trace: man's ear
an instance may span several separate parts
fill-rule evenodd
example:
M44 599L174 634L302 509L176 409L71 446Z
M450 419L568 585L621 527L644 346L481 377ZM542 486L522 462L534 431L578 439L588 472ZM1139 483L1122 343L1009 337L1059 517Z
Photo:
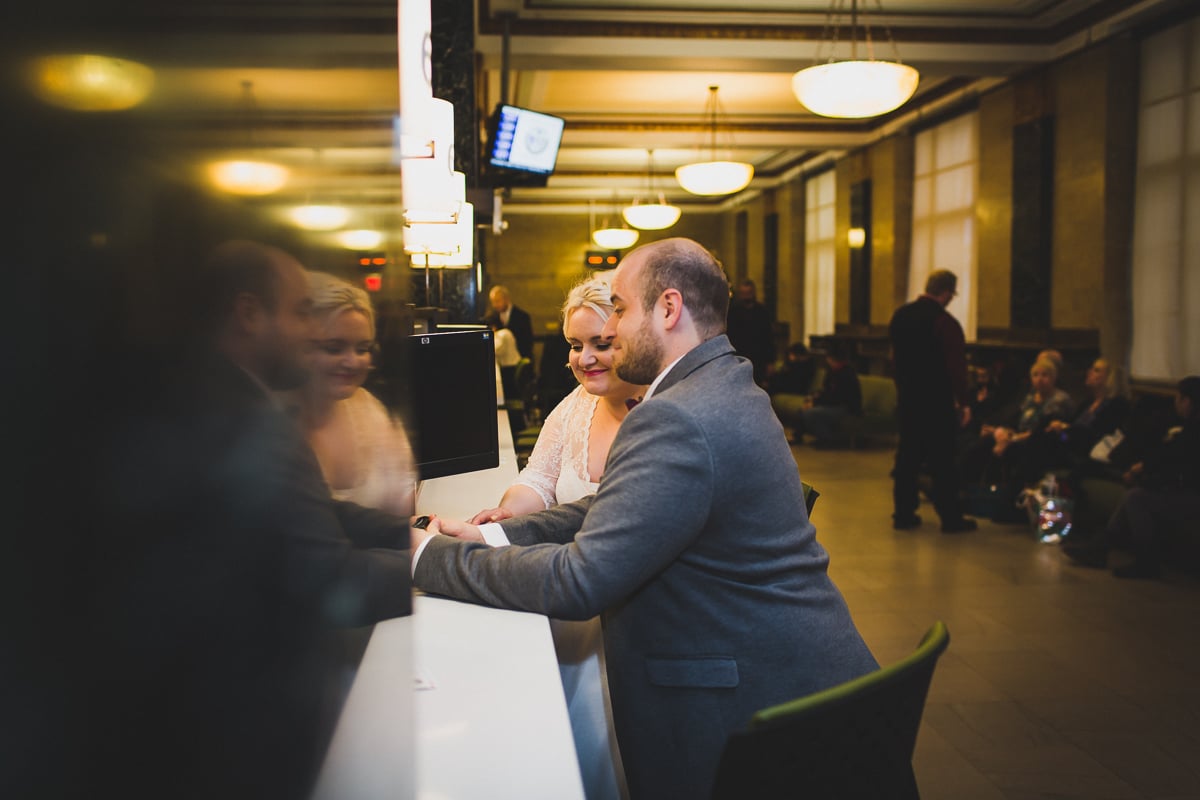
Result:
M664 316L664 329L671 330L682 320L684 308L681 293L675 289L666 289L660 297L656 311Z
M236 295L233 304L233 311L231 317L235 329L244 333L254 333L258 331L266 317L265 310L259 297L251 292L241 292Z

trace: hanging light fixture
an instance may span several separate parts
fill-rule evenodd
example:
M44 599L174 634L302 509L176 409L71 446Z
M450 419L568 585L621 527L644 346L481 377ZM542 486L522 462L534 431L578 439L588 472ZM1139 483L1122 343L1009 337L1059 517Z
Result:
M844 12L845 0L832 0L826 26L826 33L817 51L817 63L793 74L793 90L800 103L817 115L836 118L868 118L888 113L908 101L917 89L919 74L916 69L900 62L898 52L889 29L884 28L895 59L891 61L875 59L871 27L864 10L860 33L858 0L850 0L850 60L837 60L835 51L838 41L836 16ZM859 60L858 49L860 34L866 48L866 60ZM828 53L825 63L819 63L827 43ZM882 14L881 0L876 0L876 6Z
M595 227L594 208L592 208L590 218L591 239L599 247L610 250L618 250L625 249L633 245L639 238L639 231L623 226L618 228L610 226L606 217L600 229Z
M709 95L705 111L705 117L711 127L711 143L710 148L711 160L684 165L676 169L675 174L678 181L685 190L693 194L709 196L716 196L734 193L746 187L753 177L754 169L751 164L743 162L717 160L716 155L719 103L717 98L718 86L713 85L708 87Z
M374 229L356 229L337 232L335 237L339 244L346 249L361 251L374 250L378 249L383 242L384 236L382 232Z
M621 211L626 222L636 228L644 230L659 230L667 228L675 224L681 215L681 208L666 203L664 192L660 191L655 194L654 185L653 151L651 148L648 152L648 194L651 199L648 203L639 203L639 199L635 197L632 204ZM657 196L657 202L653 201Z
M282 188L287 182L290 172L285 166L271 162L248 159L235 159L209 163L208 171L210 180L219 188L229 193L243 195L263 195L272 193ZM253 92L253 83L247 79L241 82L242 92L238 112L245 118L247 129L247 147L253 147L253 129L258 110Z
M151 68L138 62L100 54L58 54L45 56L35 59L30 66L30 79L34 93L43 102L73 111L92 112L122 111L140 105L154 88L155 74Z
M311 231L331 231L343 228L349 220L351 212L349 208L338 204L314 202L313 193L310 187L304 204L290 208L287 212L288 219L299 228ZM316 182L322 173L321 154L320 149L314 149L311 184Z
M343 227L349 219L350 210L343 206L316 204L307 204L292 208L289 213L289 217L297 226L306 230L319 231L325 231L336 230Z

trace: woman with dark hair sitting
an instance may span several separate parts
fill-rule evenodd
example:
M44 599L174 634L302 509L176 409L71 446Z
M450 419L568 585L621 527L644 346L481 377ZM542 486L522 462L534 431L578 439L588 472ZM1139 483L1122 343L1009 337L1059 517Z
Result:
M1126 472L1122 480L1131 487L1113 514L1105 530L1095 541L1079 544L1064 543L1063 550L1074 561L1082 565L1103 568L1107 565L1109 551L1115 547L1127 548L1135 558L1130 564L1114 569L1114 576L1128 578L1151 578L1160 575L1164 541L1171 532L1188 531L1194 538L1194 521L1200 514L1200 376L1188 376L1178 383L1175 401L1175 409L1183 424L1170 428L1162 442ZM1200 549L1192 542L1192 550Z

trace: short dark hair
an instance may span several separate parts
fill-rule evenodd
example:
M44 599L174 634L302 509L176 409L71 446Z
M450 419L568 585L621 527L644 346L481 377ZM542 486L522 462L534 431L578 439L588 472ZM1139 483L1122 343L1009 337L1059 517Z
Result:
M925 293L932 296L936 296L947 291L955 292L957 285L957 277L953 272L946 270L935 270L929 274L925 287Z
M703 336L710 338L724 332L731 294L729 282L721 264L711 252L695 241L680 237L674 237L646 245L646 258L640 278L643 308L649 311L665 290L673 288L680 292L685 305Z
M201 329L213 330L226 321L232 311L235 298L244 292L256 295L267 310L273 312L278 306L280 294L280 276L276 265L291 258L282 250L259 242L248 240L229 240L215 247L204 260L196 277L195 310L198 316L197 322Z

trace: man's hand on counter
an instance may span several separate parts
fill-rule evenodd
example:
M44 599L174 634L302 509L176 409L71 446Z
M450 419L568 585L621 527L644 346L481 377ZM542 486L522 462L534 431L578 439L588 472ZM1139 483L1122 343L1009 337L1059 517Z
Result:
M441 519L435 516L427 530L463 540L482 543L485 541L478 527L467 522ZM414 546L416 541L414 538Z
M410 531L411 551L416 554L426 540L439 533L466 541L470 541L484 543L485 539L477 526L464 522L443 519L433 515L423 515L410 520Z
M410 548L412 553L416 554L423 543L438 532L437 528L440 521L435 516L421 515L410 520Z

